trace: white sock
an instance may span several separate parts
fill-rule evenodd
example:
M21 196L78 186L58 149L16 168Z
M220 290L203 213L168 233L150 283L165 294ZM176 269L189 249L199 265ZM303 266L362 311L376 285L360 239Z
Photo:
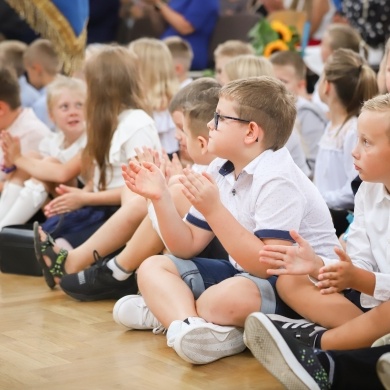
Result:
M5 226L26 223L42 206L46 200L48 195L42 183L31 181L33 180L27 180L24 187L21 190L18 196L6 214L0 221L0 229Z
M125 280L132 275L133 271L129 272L125 271L117 262L115 257L107 262L107 267L113 271L113 276L116 280L120 281L124 281Z
M22 186L8 181L6 181L4 185L3 190L1 193L0 202L0 221L2 220L11 208L15 201L18 197L20 193L23 188Z

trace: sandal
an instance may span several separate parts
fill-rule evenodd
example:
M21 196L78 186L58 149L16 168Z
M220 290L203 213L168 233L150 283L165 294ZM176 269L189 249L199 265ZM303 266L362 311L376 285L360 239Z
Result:
M53 248L55 244L54 239L47 232L46 241L41 241L38 222L34 222L33 228L34 232L34 246L36 258L40 265L42 269L45 280L48 286L52 289L56 286L56 282L54 277L61 277L65 274L64 265L68 254L67 250L61 248L58 254L54 252ZM43 256L47 256L50 260L50 266L47 265L45 261Z

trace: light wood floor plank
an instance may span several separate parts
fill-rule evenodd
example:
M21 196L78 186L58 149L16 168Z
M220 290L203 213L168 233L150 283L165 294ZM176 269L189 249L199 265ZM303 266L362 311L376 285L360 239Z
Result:
M242 390L253 389L280 390L282 386L253 358L249 351L203 366L194 366L185 362L171 349L167 347L165 335L155 335L147 331L127 331L116 324L112 318L113 301L85 303L74 301L57 289L50 291L41 277L30 277L0 273L0 390L64 390L71 389L84 390L131 389L142 390L156 389L161 390L238 389Z

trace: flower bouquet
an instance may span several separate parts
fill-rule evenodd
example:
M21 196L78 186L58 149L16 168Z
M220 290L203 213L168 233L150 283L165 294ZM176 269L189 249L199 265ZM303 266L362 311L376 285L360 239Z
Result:
M257 55L261 55L268 58L274 51L296 51L297 47L300 43L300 36L295 26L288 26L282 22L277 20L269 21L263 17L248 33L251 43L255 50Z

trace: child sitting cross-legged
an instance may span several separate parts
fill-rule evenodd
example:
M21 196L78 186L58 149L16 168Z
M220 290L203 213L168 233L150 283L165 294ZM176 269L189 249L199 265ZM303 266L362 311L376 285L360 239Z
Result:
M180 181L185 187L183 191L192 206L184 220L177 213L163 176L157 167L150 163L139 164L130 162L126 183L134 191L150 199L155 209L162 238L173 255L158 255L145 260L138 270L138 285L145 303L144 310L132 310L133 329L144 324L144 320L154 318L154 325L160 324L167 329L167 343L186 361L196 364L204 364L245 350L242 329L246 317L253 311L295 314L279 300L274 288L276 279L266 275L267 267L257 261L259 250L267 243L277 243L289 247L294 242L288 231L294 226L323 256L329 256L338 243L327 207L314 185L296 165L284 145L291 134L296 114L294 99L281 82L272 77L262 76L233 81L222 88L214 117L208 124L209 132L208 151L218 156L209 166L206 172L198 173L186 170ZM229 255L229 260L196 257L216 235Z
M373 345L390 344L390 321L390 262L388 247L390 208L390 169L388 163L390 156L390 93L370 99L365 102L358 120L358 141L352 153L355 167L363 181L355 197L355 212L348 239L346 253L337 248L331 257L319 255L297 232L290 232L300 246L288 248L277 245L265 246L260 253L260 263L269 267L268 275L278 275L277 291L288 305L311 322L291 319L280 316L267 316L256 313L252 314L247 321L246 339L249 347L261 363L285 384L301 383L291 388L326 389L375 389L380 388L374 365L383 353L390 350L373 348L369 351L362 350ZM352 354L348 350L363 349ZM269 359L271 355L277 359Z

